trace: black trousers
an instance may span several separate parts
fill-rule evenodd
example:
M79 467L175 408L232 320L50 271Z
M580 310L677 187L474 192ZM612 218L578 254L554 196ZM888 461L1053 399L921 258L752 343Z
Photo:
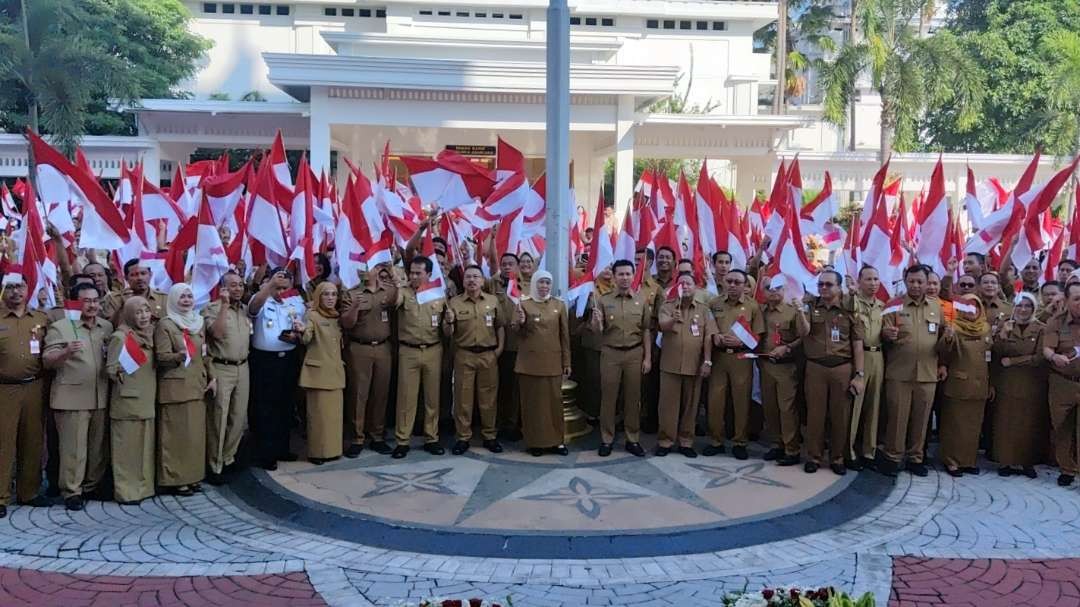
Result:
M295 414L295 399L301 362L300 348L284 352L271 352L252 349L249 356L251 372L251 395L249 407L249 416L257 461L268 462L279 460L289 453L290 428Z

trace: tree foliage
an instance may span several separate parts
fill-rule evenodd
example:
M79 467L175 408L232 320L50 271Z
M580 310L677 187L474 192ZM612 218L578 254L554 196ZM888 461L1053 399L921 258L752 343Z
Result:
M835 1L830 0L788 0L787 7L789 16L786 41L785 98L798 97L806 92L806 77L811 68L822 69L824 62L819 56L811 59L811 55L818 55L835 52L837 44L830 34L837 16L834 10ZM778 36L778 22L774 22L755 32L756 43L775 54Z

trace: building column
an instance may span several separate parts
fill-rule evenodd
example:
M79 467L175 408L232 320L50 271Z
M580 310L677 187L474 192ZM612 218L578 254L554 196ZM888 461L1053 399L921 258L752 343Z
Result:
M633 175L635 137L634 124L634 97L622 94L618 99L616 122L616 154L614 184L614 212L617 225L621 225L622 219L628 208L633 197L633 190L634 186Z
M142 159L144 178L155 186L160 186L161 174L161 155L159 147L155 144L144 152ZM170 179L173 176L169 175Z
M311 97L309 107L309 164L312 171L318 176L324 169L328 174L332 169L330 162L331 143L330 124L327 118L329 114L327 106L327 93L325 87L311 87Z

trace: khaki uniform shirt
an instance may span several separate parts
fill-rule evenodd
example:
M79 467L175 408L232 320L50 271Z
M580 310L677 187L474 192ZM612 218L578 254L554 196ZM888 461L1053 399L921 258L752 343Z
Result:
M167 295L150 289L144 297L147 301L149 305L153 322L155 323L167 315L166 305L167 299ZM124 294L119 294L118 300L113 298L115 294L109 294L112 301L108 306L115 306L115 310L110 318L114 324L119 322L119 314L127 297L134 296L129 291ZM102 304L102 310L106 309L106 305Z
M152 341L148 347L140 348L148 361L130 375L125 372L119 362L119 356L124 347L127 332L115 331L110 338L106 360L106 373L112 381L109 415L110 419L125 420L154 419L156 414L157 378ZM122 375L122 383L116 379Z
M854 311L856 317L861 321L864 331L864 346L875 348L880 348L882 344L881 331L883 318L881 313L885 304L875 297L867 298L858 293L849 297L848 308Z
M948 366L948 375L943 387L944 395L951 398L985 400L989 395L990 380L988 371L990 362L988 354L992 351L992 339L989 334L981 337L968 337L957 333L951 345L947 345L945 339L940 342L943 351L942 362Z
M206 327L195 333L186 333L194 345L194 354L186 367L187 350L184 338L185 332L170 319L166 318L156 325L154 335L155 358L158 371L158 400L160 404L183 403L203 399L208 383L213 377L212 367L209 362L205 340Z
M122 308L123 302L123 296L121 292L115 291L111 291L100 297L100 310L99 315L103 318L110 319L115 325L119 313Z
M995 334L993 350L995 360L1000 364L1001 359L1010 358L1010 368L1023 366L1028 367L1041 365L1044 361L1040 351L1040 346L1046 326L1040 322L1033 320L1023 327L1015 322L1010 332L1006 335Z
M802 340L798 333L798 310L788 303L781 302L775 306L767 303L762 307L763 319L766 328L765 339L761 341L758 351L762 353L767 353L780 346L788 346L793 351L801 345ZM794 357L792 353L785 358L775 362L791 362Z
M37 310L26 310L20 315L4 306L0 315L0 381L17 381L39 377L42 373L42 353L48 325L46 314ZM11 436L2 440L14 440Z
M427 345L440 343L441 339L440 331L443 311L446 305L446 299L442 298L422 304L418 302L416 292L410 287L402 287L398 292L398 339L400 343L416 345Z
M898 338L887 346L886 354L885 379L892 380L922 382L936 382L938 361L936 346L942 334L943 315L940 304L926 298L920 303L915 302L910 296L904 296L901 311L883 316L883 328L895 326L899 328Z
M744 318L748 321L752 333L760 339L765 330L764 319L760 308L757 303L745 295L733 302L729 301L726 295L722 295L713 298L708 305L715 319L717 332L722 335L732 333L731 328L739 318ZM722 352L730 349L735 351L748 349L741 343L738 347L729 348L722 346L717 347Z
M299 383L300 387L324 390L339 390L345 387L346 379L344 362L342 356L342 331L337 317L331 318L322 315L318 309L309 310L302 339L306 347L304 362L300 374Z
M455 345L460 348L495 348L498 344L497 329L503 325L503 316L499 312L499 303L496 296L481 291L476 299L464 294L452 298L448 304L450 309L454 311L455 322L452 326L453 331L452 336Z
M89 328L83 321L60 320L51 325L46 335L44 352L63 349L68 342L79 341L83 342L83 349L59 365L52 383L50 408L58 410L88 410L105 409L108 397L108 379L105 362L108 340L113 331L112 323L96 317Z
M516 312L514 302L509 299L506 294L506 282L499 276L495 276L486 280L484 290L496 296L498 303L501 316L505 319L512 319ZM518 336L517 331L505 331L504 341L505 339L504 351L516 352L518 349ZM521 295L521 300L524 301L527 297L528 292L524 284L520 285Z
M717 329L714 318L708 307L700 303L691 301L690 306L682 308L682 321L675 322L671 330L663 331L660 370L665 372L682 375L698 375L701 366L705 340L711 340ZM661 323L673 318L677 301L663 303L657 316Z
M395 302L390 298L391 292L380 285L373 291L366 286L356 288L349 290L343 295L342 310L347 310L355 301L358 308L356 323L348 332L347 337L352 340L363 343L383 342L390 338L392 328L390 315L394 307Z
M620 295L617 290L599 297L599 306L603 314L603 323L600 337L602 345L622 349L627 349L641 344L645 333L650 328L652 313L642 294L630 292L625 295Z
M1073 359L1064 369L1052 364L1049 365L1050 371L1074 378L1080 377L1080 352L1075 348L1080 347L1080 318L1073 317L1071 313L1067 311L1054 317L1047 324L1043 337L1043 347L1052 349L1055 353L1064 355Z
M818 297L810 305L809 317L810 331L803 341L804 350L807 360L829 365L853 359L855 342L863 339L864 330L862 324L853 312L844 307L842 300L832 305L828 305Z
M1014 306L1010 303L1002 299L996 299L988 304L984 304L986 312L987 319L991 326L995 331L1000 324L1011 318Z
M247 360L250 350L251 337L253 330L252 322L247 312L247 305L241 302L229 305L223 308L223 302L217 301L206 307L202 313L205 319L204 325L207 337L209 354L212 359L218 359L236 362ZM226 316L224 320L225 326L224 337L219 340L214 338L210 328L223 312Z
M524 324L514 327L519 336L517 357L515 363L515 373L537 376L557 376L562 374L562 369L570 367L570 344L567 311L564 302L552 298L542 302L532 300L522 301L521 305L525 316Z

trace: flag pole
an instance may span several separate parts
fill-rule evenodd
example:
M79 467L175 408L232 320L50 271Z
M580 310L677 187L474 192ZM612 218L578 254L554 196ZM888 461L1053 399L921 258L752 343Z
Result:
M550 0L547 13L546 66L546 147L545 158L547 186L545 231L546 241L545 262L546 268L553 276L553 295L564 296L568 290L569 278L569 229L565 216L570 195L569 176L569 12L567 0Z

